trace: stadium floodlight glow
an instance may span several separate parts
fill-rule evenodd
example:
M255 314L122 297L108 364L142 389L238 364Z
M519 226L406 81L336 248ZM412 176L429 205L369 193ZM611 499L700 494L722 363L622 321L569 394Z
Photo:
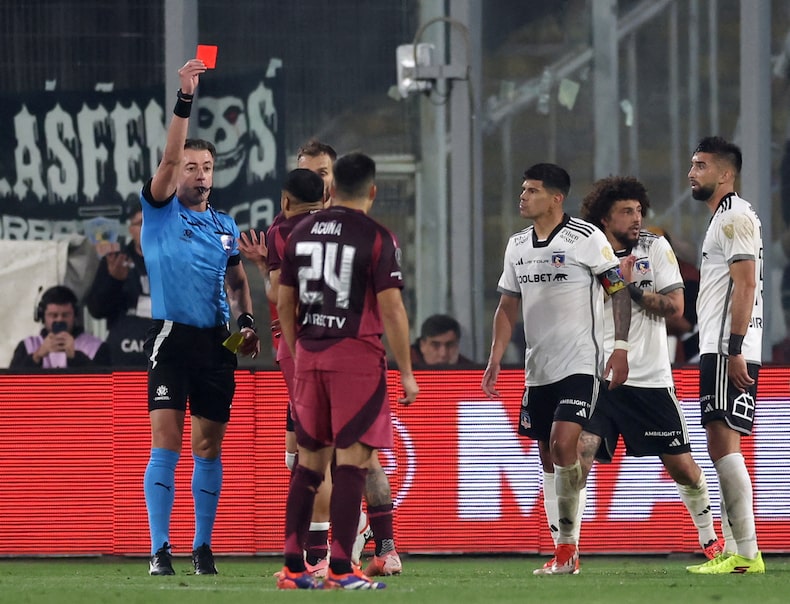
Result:
M398 45L396 52L397 80L397 89L401 98L407 98L411 92L430 91L434 85L430 78L419 78L419 67L429 67L433 65L433 56L435 48L433 44L425 43Z

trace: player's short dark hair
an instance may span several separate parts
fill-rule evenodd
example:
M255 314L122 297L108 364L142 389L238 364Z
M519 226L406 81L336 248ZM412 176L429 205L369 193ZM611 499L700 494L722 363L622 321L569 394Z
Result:
M742 153L740 148L733 143L727 141L723 138L718 136L710 136L702 139L697 146L694 153L707 153L713 155L725 161L735 168L736 174L740 174L742 166Z
M301 147L299 149L297 153L297 160L303 156L314 157L324 154L328 155L333 163L337 158L337 152L332 146L315 139L311 139Z
M459 339L461 335L461 330L460 325L456 319L446 314L435 314L430 316L422 323L420 337L422 339L443 334L452 330Z
M592 190L584 197L581 206L581 217L597 226L603 231L602 219L607 216L615 202L623 200L636 200L640 202L642 217L646 216L650 203L646 188L640 181L633 177L627 176L610 176L594 182Z
M308 169L298 168L289 172L286 177L282 188L291 195L297 202L306 203L312 203L324 200L324 181L317 173Z
M538 163L528 168L524 173L524 179L535 180L542 181L544 188L557 190L567 197L571 184L570 177L566 170L555 164L549 163Z
M184 145L184 149L187 149L201 151L205 150L209 151L213 159L216 159L216 149L214 145L209 141L202 139L186 139Z
M346 199L356 199L366 196L370 187L374 183L376 172L376 165L374 160L363 153L353 152L340 157L334 162L333 169L335 191L339 198Z

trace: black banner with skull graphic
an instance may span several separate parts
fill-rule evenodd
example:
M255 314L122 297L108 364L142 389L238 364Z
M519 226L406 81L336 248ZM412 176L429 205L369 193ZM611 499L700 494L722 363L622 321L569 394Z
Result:
M141 187L154 172L161 156L171 112L164 109L164 92L160 89L124 91L44 92L0 98L0 239L47 239L71 233L82 233L85 221L101 216L125 221L129 202L138 199ZM223 78L210 73L202 78L190 123L198 136L214 143L217 149L212 206L233 216L242 230L250 228L265 229L279 210L280 181L285 169L283 118L283 85L280 69L269 73Z

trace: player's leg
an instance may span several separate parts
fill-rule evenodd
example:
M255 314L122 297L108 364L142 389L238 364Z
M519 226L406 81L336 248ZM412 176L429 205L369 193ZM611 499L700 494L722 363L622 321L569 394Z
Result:
M328 549L328 540L330 525L330 501L333 482L331 468L328 466L325 472L324 480L319 487L313 505L313 511L305 545L305 557L307 569L317 578L325 577L329 562Z
M579 492L579 501L575 531L577 548L580 542L580 534L584 509L586 505L587 481L593 465L596 460L600 463L611 463L614 456L620 435L620 431L614 417L615 403L609 396L609 390L601 389L598 394L592 414L587 424L581 432L577 446L577 450L582 471L582 487Z
M319 587L312 573L308 572L305 564L303 547L310 523L315 495L323 480L333 452L332 447L323 447L313 451L299 447L299 462L293 473L286 502L284 557L284 568L277 575L277 588L282 589L313 589Z
M175 575L172 565L171 548L169 533L171 516L175 497L175 472L181 449L181 436L185 412L173 409L158 409L151 411L150 418L152 433L152 446L149 459L144 476L144 490L151 542L151 558L149 564L149 575Z
M313 514L304 546L307 569L317 578L321 578L325 576L328 563L328 536L330 527L329 518L329 498L331 490L331 472L327 470L324 481L319 487L313 505ZM291 401L289 400L286 411L285 457L286 463L292 474L298 462L298 449L294 422L291 411ZM278 361L289 395L294 392L295 363L290 355L281 356Z
M546 519L555 550L557 545L557 539L559 532L559 513L556 494L554 469L550 455L548 442L538 440L538 446L539 456L541 463L543 487L544 510ZM543 564L543 566L533 570L533 574L538 575L551 574L551 570L555 562L555 557L553 556Z
M144 490L151 540L151 558L149 562L149 575L174 575L169 534L171 517L175 496L175 469L181 453L186 404L186 387L185 376L181 372L165 363L160 363L148 371L148 405L152 439L150 457L144 475ZM165 388L170 396L166 399L156 393L160 388ZM172 343L169 338L164 345L169 347ZM153 342L149 339L146 344L150 348Z
M740 446L741 435L728 427L723 421L713 421L706 425L709 447L721 488L721 493L738 554L750 559L756 558L758 552L753 502L753 491L751 479ZM717 449L722 452L718 454L713 452Z
M554 395L557 401L549 439L549 452L554 469L559 519L559 532L551 574L578 574L578 536L580 492L584 485L583 474L578 451L578 444L583 426L587 425L598 396L599 382L594 376L576 374L563 379L554 385Z
M570 550L561 546L566 545L572 545L575 553L576 547L575 527L577 522L579 503L579 492L583 485L583 478L581 466L577 452L577 445L581 431L581 426L576 423L564 421L556 421L553 426L550 443L551 456L554 467L558 514L558 527L557 550ZM562 562L558 559L554 565L558 565Z
M324 589L379 589L386 586L370 579L359 569L353 567L351 558L358 530L363 495L373 452L379 448L393 448L392 416L386 386L386 367L382 357L368 354L367 345L348 339L334 348L338 359L356 359L353 368L347 362L339 361L336 371L325 371L325 382L330 401L332 434L335 444L336 461L330 505L332 532L329 569L324 584ZM354 390L347 387L350 382L355 384ZM367 415L371 421L359 421Z
M727 380L726 384L719 382L715 387L717 407L723 411L719 413L702 414L706 433L709 453L719 479L722 495L737 548L737 554L749 559L757 558L758 550L753 505L753 493L752 482L741 449L741 436L752 434L758 367L749 364L749 372L755 380L754 385L745 393L739 391ZM713 356L717 365L726 376L727 362L726 357ZM709 362L706 357L706 370Z
M723 552L723 547L716 534L713 523L713 518L706 476L689 452L679 454L665 454L660 456L663 464L671 478L675 481L681 498L698 532L699 543L708 559L712 559L719 555Z
M292 384L290 410L298 443L298 463L292 474L286 501L284 555L284 566L277 576L277 588L282 589L313 589L319 587L313 575L307 571L304 556L304 547L313 511L313 506L317 491L324 480L327 469L334 453L331 423L330 400L324 387L322 372L317 369L315 356L305 351L304 362Z
M709 560L721 554L722 547L714 530L713 517L706 477L691 455L690 437L685 417L672 387L654 388L624 387L625 396L613 395L614 404L623 425L623 435L628 455L647 456L658 456L670 476L676 484L681 498L698 532L699 544Z
M375 551L374 556L364 571L366 575L372 576L402 574L402 563L395 547L393 521L393 506L390 483L387 476L380 462L378 452L374 450L371 456L366 480L365 491L368 518L375 542Z
M213 531L223 482L223 469L221 452L235 389L234 373L236 365L236 357L220 344L215 366L208 367L193 367L190 373L189 401L191 416L191 449L194 463L191 488L193 497L195 518L195 531L193 540L192 559L195 574L217 574L211 547Z
M334 481L330 504L333 532L330 561L330 566L335 574L344 574L352 572L350 556L356 536L362 499L368 470L369 459L372 452L371 448L361 443L357 443L346 448L336 450L336 464L333 477Z
M559 512L557 506L557 500L553 464L548 472L544 467L542 474L543 504L546 519L554 546L556 547L559 530Z
M543 503L545 515L555 548L558 542L559 528L559 511L557 505L557 499L555 481L555 475L553 469L553 465L551 465L551 471L547 471L544 466L542 473ZM582 518L586 504L586 496L587 492L586 483L586 477L589 472L588 467L584 476L585 483L579 492L579 501L576 522L574 529L575 541L578 549L580 539L580 534ZM532 574L544 574L545 570L551 567L553 559L547 562L543 567L535 570ZM592 457L589 462L592 463Z
M714 459L714 467L718 476L721 490L721 507L722 529L724 540L723 554L704 564L686 567L690 572L700 574L765 573L765 566L757 544L753 506L753 491L750 477L742 453L738 450ZM734 432L722 420L714 420L707 423L705 427L712 459L715 450L733 446L734 437L740 440L740 435Z
M222 441L226 430L226 423L213 421L193 415L191 419L192 425L192 454L194 463L191 486L194 504L195 522L195 530L192 555L194 569L196 574L217 574L211 547L213 531L222 486L223 468L220 454Z
M716 564L687 567L690 572L709 574L721 574L734 572L757 573L765 572L765 567L757 543L753 501L753 487L741 449L741 436L751 434L753 426L757 384L758 366L749 363L748 370L755 382L745 393L734 387L726 377L728 358L719 355L705 354L700 359L700 399L702 411L702 422L706 432L708 451L719 479L723 507L726 511L737 552ZM728 539L726 547L732 547Z
M544 480L544 505L547 521L549 525L553 541L559 533L559 511L556 494L556 475L549 444L558 398L558 391L555 384L525 388L523 395L518 427L518 434L536 441L538 448ZM550 574L556 562L556 540L555 542L555 555L541 567L533 571L534 574ZM557 527L556 532L551 527Z
M285 463L289 471L293 472L297 463L297 443L293 425L293 420L290 411L290 400L287 409L285 439Z
M357 535L352 552L351 557L352 565L356 568L361 568L361 556L368 542L373 539L373 532L370 525L366 511L361 508L357 531Z
M356 538L361 510L361 505L370 459L373 448L358 442L346 448L336 450L336 466L334 470L330 509L333 537L331 546L330 565L324 585L324 589L379 589L385 587L384 584L372 581L358 569L353 567L350 554Z

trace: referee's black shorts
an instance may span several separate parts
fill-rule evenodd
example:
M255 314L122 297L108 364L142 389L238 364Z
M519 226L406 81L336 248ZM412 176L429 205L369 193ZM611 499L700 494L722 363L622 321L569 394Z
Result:
M149 357L148 380L148 409L175 409L185 411L188 400L191 415L198 416L221 423L228 423L230 416L230 410L235 389L235 371L237 367L237 356L221 344L231 334L225 325L204 329L170 321L154 320L145 343L145 350Z

